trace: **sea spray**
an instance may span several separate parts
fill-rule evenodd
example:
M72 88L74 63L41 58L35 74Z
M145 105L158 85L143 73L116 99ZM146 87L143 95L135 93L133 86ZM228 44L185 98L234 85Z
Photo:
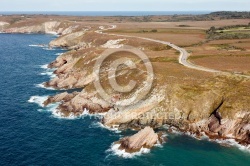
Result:
M240 144L236 141L233 139L211 139L203 132L199 133L202 135L199 137L198 138L196 134L193 134L189 132L182 132L180 131L176 128L172 126L166 125L164 125L163 128L167 129L171 129L171 133L173 133L175 135L186 135L195 139L200 140L214 142L219 144L224 145L231 147L235 147L241 150L241 151L248 152L250 153L250 145L246 146Z
M42 44L37 45L33 44L28 45L31 47L37 47L44 48L48 47L48 45Z
M30 103L35 103L39 105L41 107L45 106L44 105L43 103L48 99L48 96L31 96L29 100L27 101Z
M133 158L137 156L141 156L143 154L150 153L150 149L146 148L141 148L140 151L132 153L129 153L124 150L126 149L119 149L119 148L121 144L115 143L113 143L110 148L111 149L109 149L105 152L110 152L114 155L116 155L120 157L127 158Z
M104 125L100 122L94 122L88 127L93 128L103 128L116 133L121 133L122 131L117 128L119 127L115 128L112 128Z
M48 69L48 64L43 64L45 65L39 65L40 68L44 69Z
M54 88L50 87L46 87L45 88L44 83L39 83L41 84L35 84L35 85L37 88L41 88L49 90L57 90Z

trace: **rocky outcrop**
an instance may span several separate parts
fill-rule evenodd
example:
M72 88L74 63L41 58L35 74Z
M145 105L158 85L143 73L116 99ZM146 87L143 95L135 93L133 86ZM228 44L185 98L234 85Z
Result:
M0 32L3 32L5 28L7 28L9 25L9 23L5 22L1 22L0 20Z
M112 127L114 126L120 129L124 129L128 128L139 129L144 126L150 126L154 128L158 128L165 124L176 127L183 132L188 132L199 137L203 136L204 134L208 136L212 139L234 139L240 143L240 144L248 146L250 137L249 133L250 131L250 114L249 105L250 97L246 93L248 87L240 86L241 81L226 77L222 78L215 78L214 81L208 81L199 86L172 85L170 89L166 90L167 95L165 97L160 103L154 105L154 102L147 102L149 107L137 107L130 110L126 108L117 112L113 111L114 112L109 111L104 117L102 122L106 125ZM239 92L244 97L238 98ZM232 93L236 91L238 93Z
M29 26L25 26L25 25L20 27L18 26L19 27L15 27L9 28L4 30L5 33L41 33L54 34L58 34L58 27L59 27L61 23L56 21L50 21L52 22L47 22L40 24Z
M41 26L44 26L44 32L47 34L58 34L58 27L59 27L61 23L56 21L51 21L53 22L46 22Z
M163 92L158 91L157 90L158 94L154 94L153 91L149 98L144 101L137 103L138 104L128 106L124 108L121 108L117 107L117 110L111 110L106 114L102 120L102 122L103 124L112 128L114 126L120 126L120 129L128 128L128 126L126 127L121 127L125 125L123 124L128 124L135 119L157 107L158 107L159 103L163 101L164 97L162 93ZM139 126L134 126L133 128L137 129L141 127Z
M11 33L44 33L62 35L49 43L50 47L61 47L70 49L70 51L61 55L53 62L49 64L48 68L57 68L54 72L56 77L45 83L45 87L52 87L58 89L69 89L80 88L74 92L64 92L48 98L43 104L47 106L52 103L59 103L57 114L63 117L74 117L81 116L86 111L90 114L96 114L105 113L101 121L105 126L122 130L130 128L140 130L138 133L130 137L125 137L116 143L120 145L119 149L131 153L140 151L141 148L152 148L157 142L161 142L160 136L154 132L153 128L158 128L166 124L174 127L183 132L188 132L200 138L204 134L213 139L234 139L241 144L249 147L250 141L250 88L249 80L228 75L211 76L211 78L196 78L195 74L171 62L165 64L165 55L168 55L167 49L165 45L156 45L150 41L138 40L140 39L105 35L99 30L95 31L97 25L91 24L92 28L87 28L83 24L72 21L44 21L39 20L28 24L23 20L18 20L14 23L0 22L0 31ZM143 98L136 105L120 106L116 103L130 95L122 97L104 83L108 81L104 79L102 81L105 90L112 96L111 101L107 101L100 96L93 85L96 78L92 70L97 58L105 49L114 48L120 48L124 44L131 45L149 52L149 58L158 60L153 62L156 68L155 73L156 77L155 82L149 94ZM132 79L141 84L145 77L145 72L142 70L132 75ZM112 55L104 63L101 71L102 77L107 78L106 72L108 71L107 67L113 59ZM177 73L191 73L189 77L192 81L187 82ZM165 76L175 77L178 81L174 82L168 81L169 77ZM121 75L122 83L128 75ZM138 66L143 63L134 59ZM137 89L146 88L137 86ZM173 52L169 54L174 57ZM123 56L122 52L118 57ZM92 31L87 31L90 29L95 29ZM165 74L171 72L175 74ZM131 94L136 98L136 94ZM124 73L130 73L124 70ZM106 29L102 27L99 29Z
M63 101L59 108L64 116L72 114L79 115L85 110L89 110L90 113L100 113L107 112L103 118L102 123L106 126L111 127L117 127L121 129L133 128L138 130L142 127L149 126L153 128L158 128L165 124L175 127L184 132L189 132L199 137L205 134L211 138L228 139L236 139L240 144L249 145L249 128L250 116L249 103L250 99L248 93L249 91L248 86L242 86L247 80L226 75L224 76L217 76L194 85L187 83L169 83L162 87L154 87L154 91L149 94L144 102L135 105L124 107L113 107L114 104L106 103L98 94L96 90L92 87L90 91L83 91L67 101ZM58 76L47 83L47 86L66 89L76 87L88 89L96 78L89 72L96 56L84 56L76 58L72 51L57 58L58 59L49 66L58 68L55 72ZM76 64L80 64L81 61L81 67L77 69ZM139 80L142 78L138 76L135 78ZM162 93L160 90L164 90Z
M46 106L52 103L61 102L63 102L61 101L65 102L69 101L79 93L77 92L75 92L70 94L66 92L62 93L61 93L54 96L49 97L43 104L45 105L43 106Z
M158 134L155 133L153 129L149 127L146 127L140 131L136 134L132 136L128 137L126 137L117 142L120 146L119 148L120 150L124 150L127 152L132 153L137 152L141 150L141 148L149 148L149 149L153 147L159 140Z
M110 40L105 43L106 44L101 45L101 47L106 48L120 48L124 45L123 44L119 44L122 42L126 40L127 39L120 39L116 40Z
M49 104L57 102L61 102L61 103L58 107L58 112L59 112L61 116L65 117L72 116L72 115L76 117L79 116L86 110L91 114L95 114L108 112L112 107L111 105L99 97L98 96L96 92L94 93L87 92L84 90L81 92L76 92L69 94L66 92L59 94L56 95L48 98L44 103L45 106Z
M64 29L65 28L59 28L58 33L59 35L63 35L70 34L71 33L79 27L79 25L74 25L76 26L70 26Z
M85 31L81 31L79 32L71 33L60 37L52 41L51 41L49 45L52 47L64 47L72 49L79 47L86 47L89 45L84 42L80 42L81 36L84 35Z
M8 22L4 22L0 21L0 26L5 26L10 24Z
M97 37L93 38L93 33L87 33L83 30L64 35L50 43L50 46L57 47L66 47L72 50L60 56L48 66L51 68L56 68L55 73L57 76L44 85L58 89L67 89L80 88L85 89L80 92L74 93L62 93L48 99L44 104L47 105L54 102L60 102L58 109L61 115L65 117L73 115L80 116L86 109L91 114L102 113L106 113L101 122L108 127L117 127L122 130L123 129L131 128L139 130L144 127L149 126L153 128L157 128L166 124L175 127L181 131L185 132L189 132L199 137L205 134L211 138L228 139L234 139L244 145L249 145L250 135L250 107L249 86L243 85L250 81L244 78L227 75L212 76L210 79L194 80L186 83L181 77L175 82L168 82L156 71L158 84L154 86L148 95L135 105L123 107L116 105L116 101L112 102L108 102L101 98L92 83L96 80L92 70L98 56L107 48L118 48L122 46L122 42L127 43L131 43L130 39L109 38L109 37L104 38L102 34L98 34ZM127 138L121 143L124 149L128 148L128 151L133 151L148 145L143 143L143 139L147 139L146 134L141 137L134 136L132 140ZM145 74L141 71L134 75L133 80L140 82ZM107 86L105 88L114 98L117 94ZM107 76L103 70L102 72L104 79ZM138 140L141 144L133 140ZM106 62L104 66L110 63ZM105 80L103 80L105 86Z

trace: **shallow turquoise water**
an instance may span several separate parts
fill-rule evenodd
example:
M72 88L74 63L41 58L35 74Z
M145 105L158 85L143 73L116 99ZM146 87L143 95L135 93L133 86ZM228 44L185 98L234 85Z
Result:
M120 133L116 133L97 126L98 119L87 117L79 119L69 120L54 118L50 111L38 111L40 108L37 104L28 102L31 96L43 96L58 93L58 91L47 90L34 86L50 79L45 75L40 75L44 70L38 65L43 65L49 63L57 57L56 53L64 52L61 50L45 50L42 48L28 46L31 44L46 44L55 37L43 35L0 34L0 89L0 166L11 165L116 165L147 166L156 165L177 166L181 165L190 166L200 165L219 166L223 165L228 166L233 165L241 166L250 165L250 153L238 150L236 147L223 147L216 143L209 142L204 140L200 141L184 135L168 135L168 142L161 147L156 147L149 153L130 159L125 159L114 155L110 152L107 152L113 142L118 140L121 136L133 134L133 130Z

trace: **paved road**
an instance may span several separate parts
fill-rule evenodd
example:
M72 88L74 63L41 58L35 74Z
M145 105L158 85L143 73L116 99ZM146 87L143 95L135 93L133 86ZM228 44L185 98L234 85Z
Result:
M164 41L147 38L135 36L123 35L115 34L105 33L102 31L113 29L117 28L116 27L116 25L111 25L110 27L106 28L103 26L99 27L100 30L94 31L97 33L110 35L124 37L130 37L137 38L141 39L155 42L163 44L165 44L180 52L179 61L179 63L185 66L186 67L191 68L197 70L208 72L217 73L227 73L229 72L225 72L217 70L204 67L196 65L188 61L189 53L183 48L177 46L172 43ZM249 78L250 78L250 76L239 74L233 74L235 75L244 77Z

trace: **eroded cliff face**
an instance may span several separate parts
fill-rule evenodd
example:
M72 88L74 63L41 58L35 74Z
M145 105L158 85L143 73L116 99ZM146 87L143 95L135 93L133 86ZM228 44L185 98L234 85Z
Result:
M67 89L76 88L84 88L82 92L71 94L64 93L48 99L45 104L61 101L62 103L58 109L64 117L71 115L80 116L86 109L91 113L106 113L102 120L103 124L109 127L117 127L121 129L133 128L138 130L146 126L150 126L154 128L158 128L165 124L175 127L184 132L189 132L199 137L205 134L211 138L236 139L239 143L249 146L250 118L250 98L249 94L250 90L249 83L249 79L238 76L229 75L218 75L206 79L189 82L183 82L181 78L176 82L168 82L163 84L160 76L155 79L157 83L153 85L152 90L143 100L135 105L123 107L116 106L117 93L112 92L113 98L113 103L108 102L103 99L93 85L93 81L96 79L92 70L97 57L104 49L101 47L96 48L101 41L90 41L93 45L87 48L83 47L76 51L71 51L58 57L55 62L52 62L48 67L57 67L56 71L57 77L47 83L46 86L51 86L55 88L63 88ZM144 78L144 74L137 71L133 79L139 81ZM107 44L108 40L101 42L101 46ZM155 70L156 76L160 74ZM59 38L56 42L62 40Z
M120 144L119 149L121 150L125 150L125 152L132 153L137 152L141 150L141 148L151 148L159 142L160 142L159 137L159 135L155 133L153 129L149 127L146 127L134 135L132 136L123 138L116 143L119 144Z
M64 35L65 36L62 36L55 40L51 41L49 45L52 47L66 47L70 49L73 49L79 47L85 47L89 46L84 42L81 42L80 40L81 36L83 36L85 32L86 31L79 31L81 32L76 32Z
M0 30L4 33L28 33L26 34L35 33L49 34L58 35L66 35L72 33L81 29L84 31L85 29L87 30L88 28L82 25L75 25L74 23L70 23L62 21L37 21L37 22L33 20L34 21L28 22L24 22L20 21L12 24L7 22L0 22Z
M184 132L189 132L199 137L205 134L211 138L234 139L240 143L249 147L250 141L250 79L233 75L213 75L201 79L196 76L189 76L188 81L181 76L177 75L177 71L186 72L193 74L198 71L186 70L183 66L176 64L176 62L161 61L162 57L156 55L166 53L165 47L153 42L147 42L133 38L111 36L95 33L95 29L91 30L82 25L65 24L60 22L46 22L42 24L22 27L12 27L8 29L8 24L4 24L7 28L3 31L13 33L55 33L62 35L50 43L50 47L64 47L70 49L68 52L57 57L55 61L50 63L48 67L55 68L56 77L44 84L47 87L52 87L58 89L70 89L79 88L83 91L70 93L65 92L48 98L48 100L44 102L45 106L55 102L61 102L56 113L63 117L81 116L87 110L90 114L105 113L102 122L105 126L114 127L121 129L133 128L139 130L147 126L154 128L158 128L166 124L175 127ZM148 53L150 58L155 60L154 65L156 69L154 83L150 91L141 101L134 105L122 106L117 105L117 102L132 96L126 95L122 95L116 92L108 85L107 73L110 70L106 67L115 59L108 59L101 70L104 89L108 91L111 96L111 100L107 101L100 96L99 91L94 87L94 82L97 78L93 73L93 67L98 57L105 49L121 47L124 44L129 44ZM117 72L118 76L117 79L122 83L128 76L132 79L136 81L141 85L136 89L143 89L148 84L144 84L142 80L145 80L145 71L139 67L131 72L127 67L122 67ZM164 70L168 70L169 77L175 77L174 81L166 81L166 75ZM135 60L136 65L142 66L141 61ZM124 56L123 52L116 55L121 57ZM159 66L164 69L159 70ZM154 49L158 47L162 49Z
M198 137L200 137L205 134L212 139L218 138L229 139L235 139L242 144L249 146L249 121L250 123L249 114L250 116L249 110L250 106L249 104L250 96L248 95L249 87L244 87L244 80L239 80L226 76L224 77L218 77L212 80L208 81L197 87L178 85L170 85L171 89L164 99L161 103L145 113L130 121L124 122L120 121L116 121L115 125L118 125L121 129L128 128L135 128L140 129L141 127L150 125L155 128L159 127L165 124L175 127L185 132L188 131ZM105 116L103 122L107 123L110 118Z
M0 21L0 32L4 32L4 29L8 27L9 25L9 23L7 22Z
M59 25L60 27L60 22L54 21L50 21L52 22L45 22L41 24L26 26L21 26L21 27L19 26L7 28L3 31L6 33L44 33L53 34L57 34L58 30Z
M93 74L93 66L98 56L105 49L101 46L111 42L107 39L120 40L121 44L125 41L116 37L111 37L105 39L101 34L99 39L92 40L85 40L87 47L82 47L75 51L71 51L58 57L58 58L48 66L57 68L56 73L57 77L47 83L46 86L50 86L61 89L83 88L82 92L70 94L64 93L49 98L44 104L48 104L54 102L61 102L58 110L62 116L66 117L70 115L79 116L87 109L91 113L106 113L102 120L103 124L109 127L117 127L121 129L133 128L138 130L147 126L158 128L165 124L175 127L184 132L189 132L199 137L204 134L212 138L235 139L240 143L248 146L250 138L250 95L249 79L238 76L228 75L218 75L206 79L189 82L183 82L181 78L176 82L167 82L163 84L158 71L155 71L156 77L156 82L153 86L151 92L140 102L134 105L124 107L116 106L117 98L117 93L111 92L113 99L111 103L104 100L93 86L93 82L96 78ZM60 43L68 42L67 46L71 47L83 42L77 34L71 34L62 37L50 43L54 46L65 46ZM134 79L137 81L144 79L144 73L136 70ZM88 34L82 32L81 35L88 39ZM124 96L120 96L119 100L123 99ZM107 85L106 90L110 89ZM73 36L70 40L67 38ZM99 41L100 37L103 40Z

